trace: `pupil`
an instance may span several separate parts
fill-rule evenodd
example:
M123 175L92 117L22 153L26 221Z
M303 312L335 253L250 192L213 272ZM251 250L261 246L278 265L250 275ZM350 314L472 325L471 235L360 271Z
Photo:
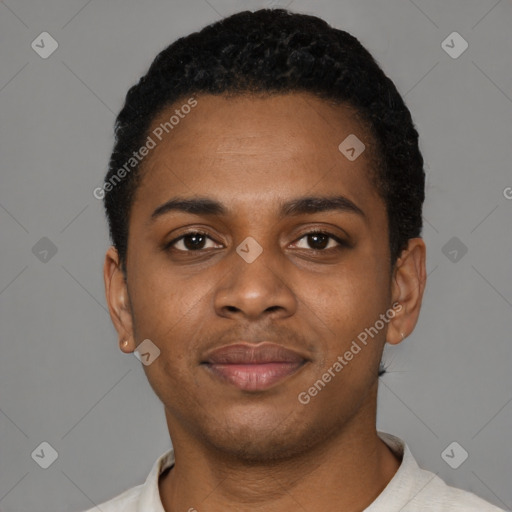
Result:
M193 234L191 235L187 235L184 239L184 244L187 248L188 249L196 249L200 248L201 244L204 243L204 235L200 234ZM196 241L197 242L192 243L187 243L192 239ZM197 243L198 239L200 240L199 243L198 241Z
M321 241L320 243L320 247L314 247L317 249L321 249L326 247L328 242L327 243L328 238L326 235L322 234L311 234L310 236L309 234L310 240L316 240L312 243L314 244L317 243L318 238L323 239L323 244Z

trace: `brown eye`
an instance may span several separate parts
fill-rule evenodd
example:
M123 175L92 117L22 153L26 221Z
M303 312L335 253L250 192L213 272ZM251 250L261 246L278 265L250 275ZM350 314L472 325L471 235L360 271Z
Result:
M199 231L194 231L185 234L173 240L166 245L166 249L174 249L178 251L187 252L193 252L202 250L206 249L205 245L208 240L213 241L207 234Z
M309 249L317 251L323 251L327 249L335 249L346 245L346 243L333 234L328 232L318 231L313 231L304 234L299 240L300 241L295 243L298 244L301 240L305 240L305 247L297 247L303 249Z

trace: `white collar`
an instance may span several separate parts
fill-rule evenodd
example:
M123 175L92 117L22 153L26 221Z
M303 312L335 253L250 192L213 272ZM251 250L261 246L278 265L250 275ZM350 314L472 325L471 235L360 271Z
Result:
M378 435L389 447L402 462L398 470L381 494L377 498L364 512L371 512L378 510L385 510L385 503L389 500L393 499L393 504L396 504L397 494L391 490L398 488L402 489L406 491L408 487L403 485L406 480L411 481L411 473L415 473L421 471L407 445L402 439L393 435L383 432L377 431ZM165 512L160 497L158 484L160 475L168 468L172 466L175 461L173 449L170 449L159 457L154 464L147 478L140 491L138 507L137 512L146 512L150 510L156 512Z

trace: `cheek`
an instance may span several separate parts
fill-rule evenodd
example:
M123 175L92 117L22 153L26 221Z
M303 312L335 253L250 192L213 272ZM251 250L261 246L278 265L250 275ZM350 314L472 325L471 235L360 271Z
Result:
M330 368L337 376L333 388L337 388L337 383L356 389L363 389L367 384L369 378L373 378L373 372L378 366L387 328L378 318L387 311L389 290L388 278L380 267L373 261L359 259L358 263L344 268L332 274L324 286L309 287L309 296L315 297L309 307L314 308L315 315L323 321L317 325L326 325L330 329L323 329L326 333L324 356L319 360L318 371L319 376ZM343 367L342 371L333 367L338 360L338 356L343 359L340 363ZM377 331L374 325L379 320Z
M134 316L134 322L139 330L141 336L148 336L152 332L160 333L170 329L193 309L194 305L205 291L200 289L196 283L192 285L184 279L179 270L170 272L170 265L165 265L165 258L139 254L132 257L132 267L128 269L130 298Z
M328 280L324 280L321 286L316 285L312 282L307 285L308 292L306 296L311 297L310 302L315 308L315 312L335 328L335 332L344 333L353 333L354 328L365 328L369 322L373 323L380 313L386 310L389 291L387 279L383 279L383 274L380 268L370 264L347 266L330 274Z
M380 314L386 310L382 305L382 290L376 290L374 283L358 279L353 282L336 282L333 278L328 289L316 290L317 305L326 306L313 312L322 322L316 321L318 326L326 325L330 328L321 330L326 332L323 341L323 350L316 361L313 378L309 381L309 387L303 391L315 393L319 386L319 381L328 382L318 394L317 404L320 408L332 409L331 414L335 415L352 408L366 397L366 393L374 381L377 374L385 333L385 329L376 333L365 330L374 325Z
M146 262L133 260L133 270L130 281L130 298L132 306L134 331L137 343L147 338L153 341L161 351L161 356L154 362L159 372L163 372L171 379L177 381L187 378L193 365L197 363L195 355L199 353L201 333L208 333L208 323L213 316L207 313L214 283L206 274L192 278L177 270L170 270L170 265L162 264L148 257Z

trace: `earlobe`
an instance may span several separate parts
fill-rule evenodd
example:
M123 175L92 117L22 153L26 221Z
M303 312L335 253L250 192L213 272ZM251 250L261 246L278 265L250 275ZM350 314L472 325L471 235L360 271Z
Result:
M402 253L396 264L393 275L391 291L393 302L398 302L401 306L400 310L396 312L395 317L390 321L387 332L386 341L391 344L398 344L406 338L413 331L419 317L424 289L426 282L426 272L425 268L426 248L424 241L420 237L409 239L407 248Z
M111 319L118 334L119 338L119 344L122 351L129 353L135 349L133 339L132 318L126 281L120 266L119 256L117 251L112 245L106 253L103 271L106 297L107 302Z
M120 348L121 350L126 353L131 353L133 352L135 348L133 346L132 348L132 343L127 339L119 342Z

